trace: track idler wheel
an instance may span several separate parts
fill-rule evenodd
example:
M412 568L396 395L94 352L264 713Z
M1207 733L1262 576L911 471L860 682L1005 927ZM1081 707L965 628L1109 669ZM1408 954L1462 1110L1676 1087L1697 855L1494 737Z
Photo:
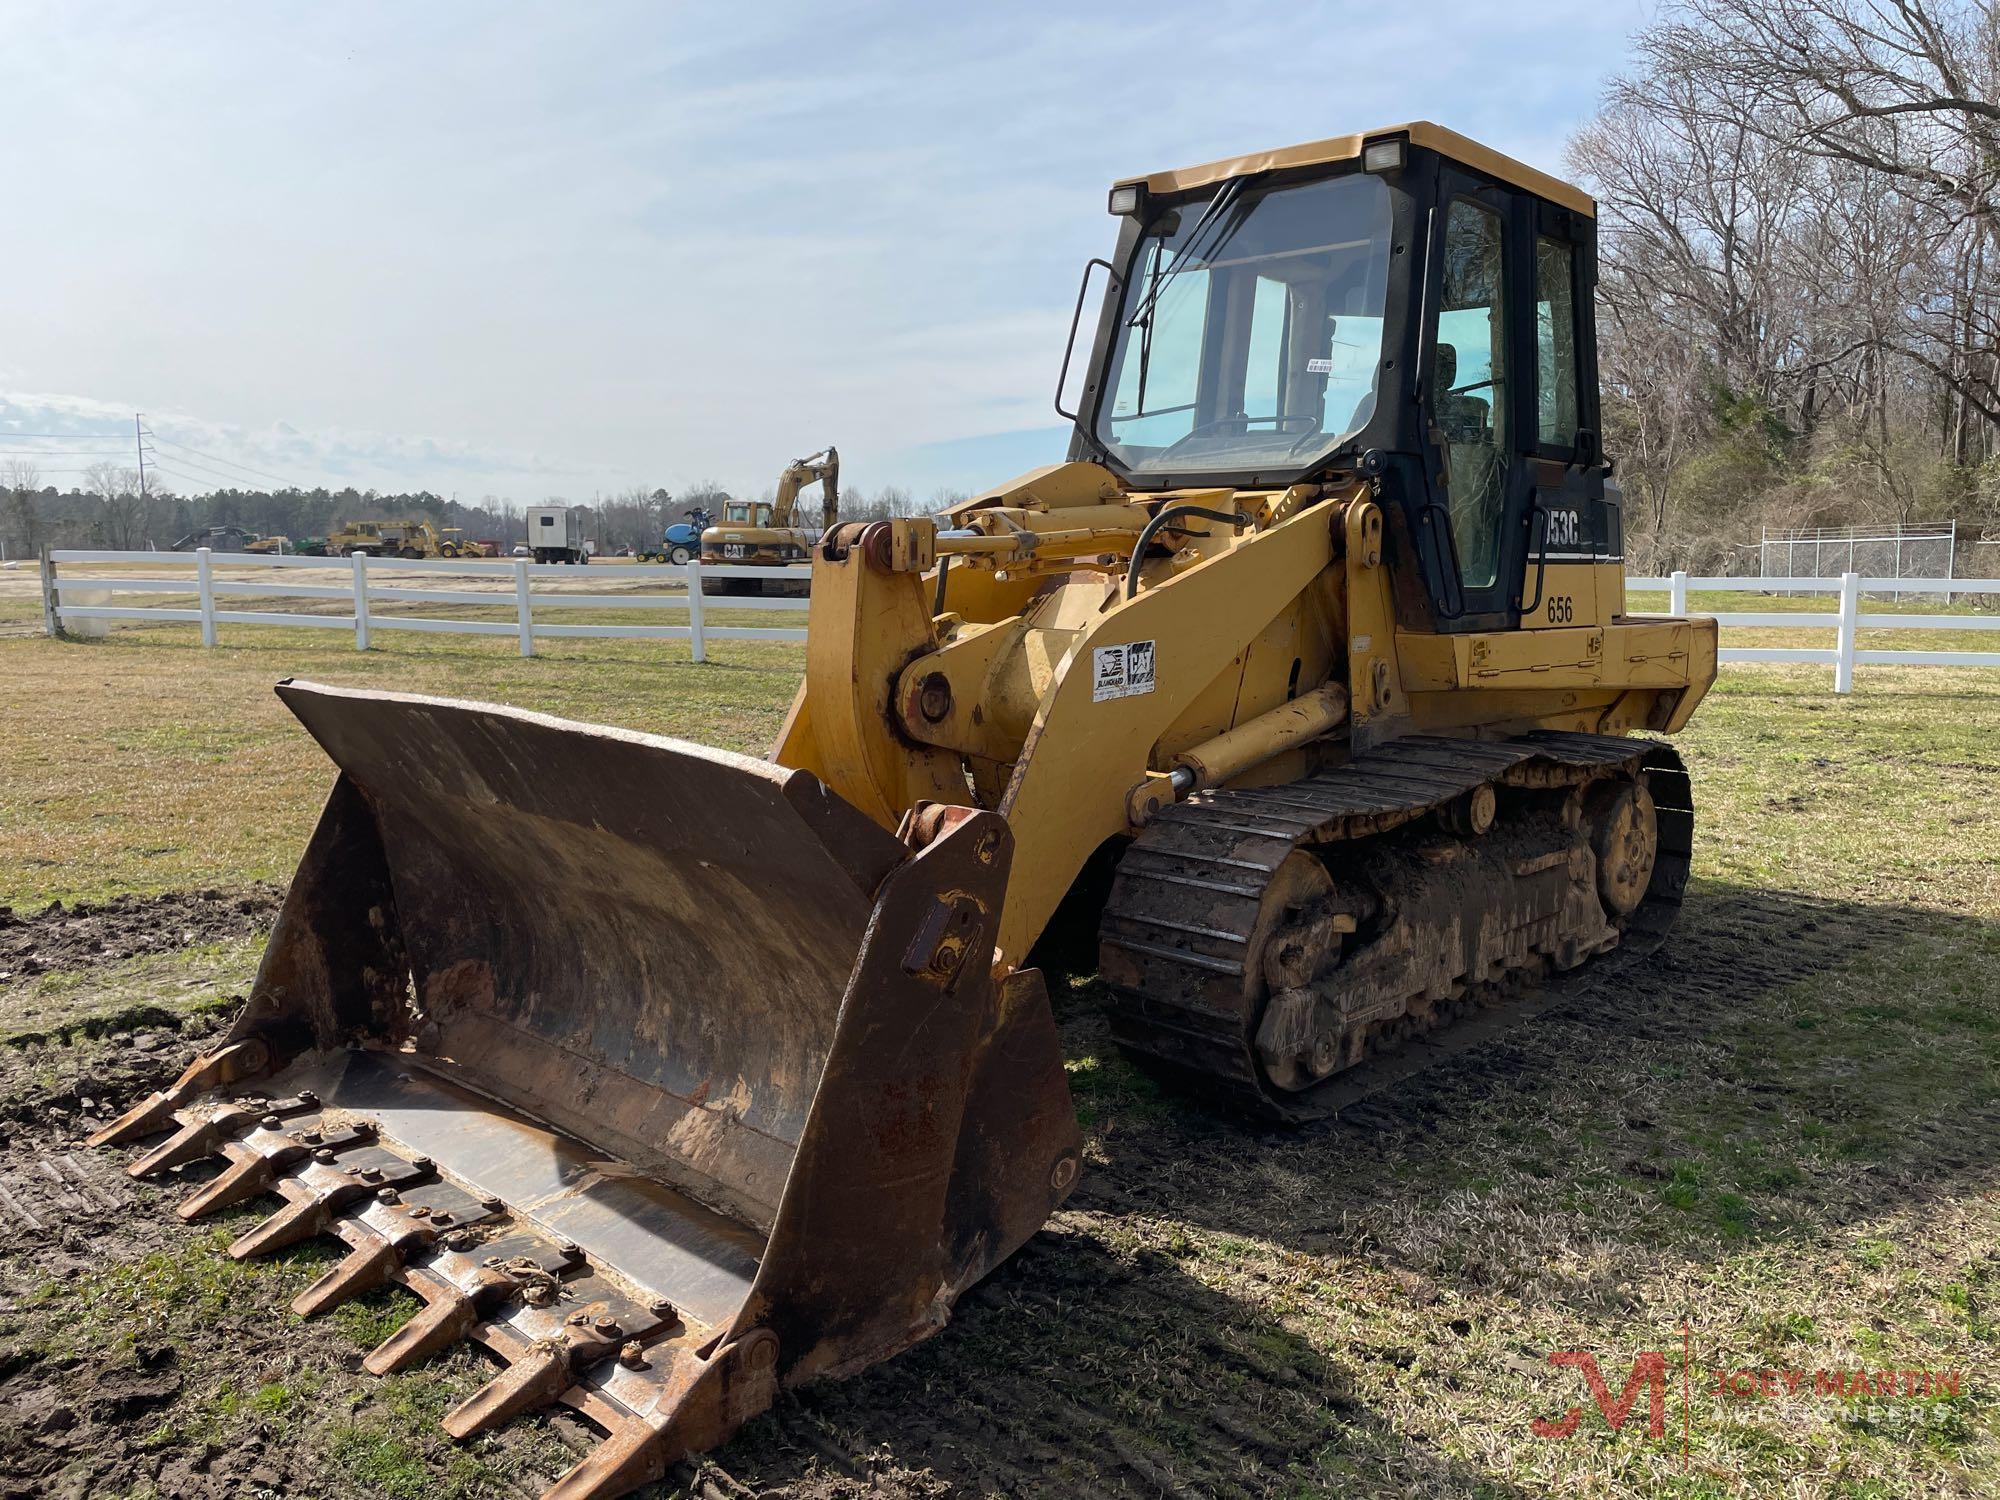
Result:
M1596 889L1607 912L1616 919L1628 916L1638 908L1648 889L1658 856L1659 844L1655 802L1643 779L1610 781L1589 792L1585 808L1597 870Z

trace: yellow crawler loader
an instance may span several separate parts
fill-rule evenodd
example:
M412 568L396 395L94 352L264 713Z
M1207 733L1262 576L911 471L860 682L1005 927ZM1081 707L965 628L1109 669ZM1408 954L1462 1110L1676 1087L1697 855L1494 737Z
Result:
M131 1171L187 1174L186 1219L261 1197L278 1206L230 1248L241 1257L330 1233L349 1253L297 1299L302 1316L391 1281L424 1304L366 1363L389 1372L475 1339L502 1368L443 1422L459 1438L561 1402L609 1435L548 1493L557 1500L620 1495L726 1436L789 1385L860 1369L940 1330L958 1297L1031 1236L1077 1180L1080 1140L1045 987L1029 956L1053 926L1092 923L1118 1040L1147 1066L1268 1119L1307 1121L1339 1106L1349 1079L1484 1025L1522 984L1664 935L1686 882L1693 817L1686 771L1662 738L1684 726L1715 674L1714 622L1626 612L1619 507L1597 439L1593 203L1577 190L1432 124L1413 124L1126 180L1110 190L1117 248L1087 271L1057 404L1076 424L1069 457L929 518L829 527L814 549L804 683L768 760L483 704L285 682L278 691L340 770L240 1020L178 1080L100 1133L100 1142L152 1141Z

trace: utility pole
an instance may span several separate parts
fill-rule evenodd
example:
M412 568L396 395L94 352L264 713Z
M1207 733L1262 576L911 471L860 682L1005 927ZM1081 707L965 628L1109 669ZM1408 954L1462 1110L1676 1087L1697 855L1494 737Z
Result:
M137 454L140 498L143 502L146 498L145 460L141 414L135 413L135 450Z

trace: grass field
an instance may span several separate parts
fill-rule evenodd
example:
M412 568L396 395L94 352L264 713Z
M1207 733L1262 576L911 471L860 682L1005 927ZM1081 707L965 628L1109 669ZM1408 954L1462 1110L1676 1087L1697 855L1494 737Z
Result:
M1697 787L1697 881L1678 934L1645 972L1586 988L1512 1036L1369 1105L1358 1119L1295 1134L1261 1134L1157 1092L1107 1046L1089 975L1055 986L1072 1083L1087 1134L1087 1172L1073 1202L929 1344L850 1382L803 1391L668 1489L731 1496L1061 1492L1136 1495L1835 1495L1857 1500L2000 1493L2000 673L1864 667L1855 696L1832 697L1825 668L1732 668L1681 742ZM280 675L484 697L757 751L776 728L797 677L796 647L717 645L707 667L656 643L565 642L524 663L507 643L412 638L363 657L312 632L238 631L204 654L185 629L142 629L93 644L0 640L0 903L285 880L328 784L326 763L268 692ZM456 1451L433 1429L436 1413L483 1378L470 1356L385 1383L355 1373L358 1354L410 1309L385 1295L308 1337L281 1308L331 1255L324 1245L245 1269L220 1258L216 1240L167 1222L106 1253L0 1250L0 1402L15 1369L67 1391L131 1371L145 1350L172 1349L177 1383L110 1463L81 1452L62 1470L77 1493L236 1493L202 1477L251 1452L284 1493L466 1495L530 1492L566 1460L561 1425L533 1421ZM246 981L256 944L226 942L0 984L0 1130L60 1129L109 1047L143 1026L204 1025ZM1644 1393L1621 1432L1600 1417L1579 1375L1547 1357L1591 1350L1615 1398L1642 1350L1664 1354L1667 1426L1649 1437ZM1815 1394L1814 1371L1958 1371L1956 1390L1906 1396ZM1808 1372L1787 1387L1716 1389L1737 1370ZM1531 1423L1578 1407L1569 1438L1538 1437Z

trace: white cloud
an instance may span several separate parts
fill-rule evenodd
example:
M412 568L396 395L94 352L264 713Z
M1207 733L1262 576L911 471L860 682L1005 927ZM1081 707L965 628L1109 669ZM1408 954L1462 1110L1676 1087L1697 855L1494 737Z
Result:
M1081 15L1073 6L806 5L670 6L630 1L585 7L466 4L277 8L55 4L0 14L0 129L12 144L0 280L12 292L0 384L138 405L258 467L388 485L537 494L707 478L760 489L793 454L836 440L858 480L878 484L925 444L1042 426L1081 262L1109 244L1102 189L1114 176L1410 117L1433 117L1553 169L1565 130L1588 112L1639 8L1558 0L1536 6L1178 3Z

